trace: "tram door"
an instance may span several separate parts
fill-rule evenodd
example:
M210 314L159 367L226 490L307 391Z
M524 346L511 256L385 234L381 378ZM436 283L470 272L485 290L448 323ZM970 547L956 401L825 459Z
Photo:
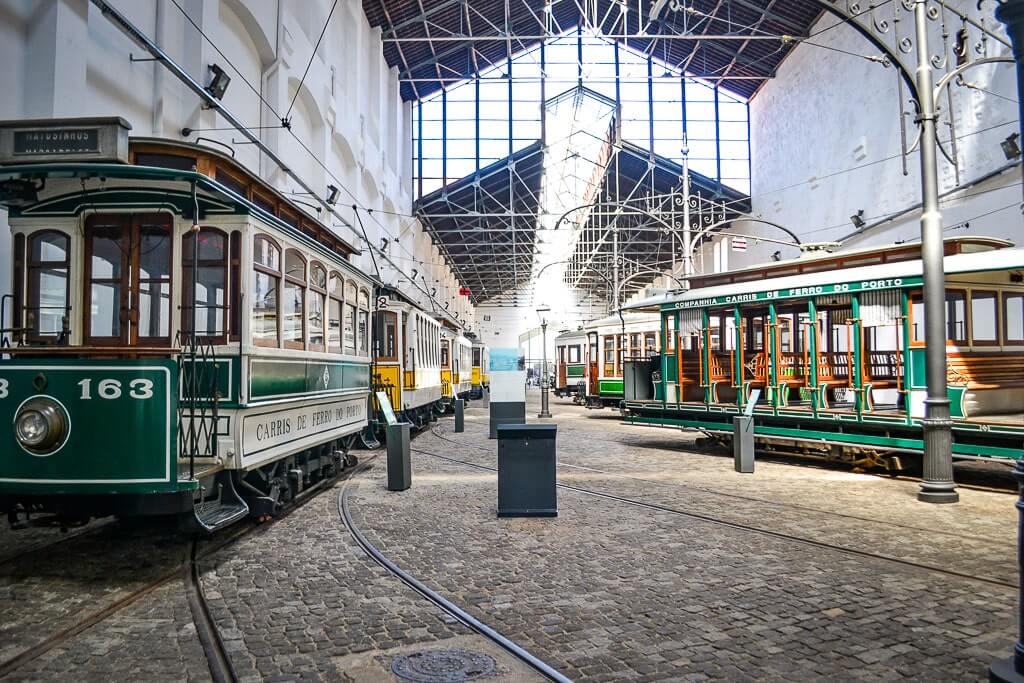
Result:
M85 272L86 284L83 322L86 344L100 346L141 345L170 346L170 319L173 223L169 214L97 214L88 218L85 228Z
M598 354L598 337L596 332L592 333L588 333L588 348L589 350L587 366L587 381L588 383L587 394L596 396L598 393L598 364L600 360Z

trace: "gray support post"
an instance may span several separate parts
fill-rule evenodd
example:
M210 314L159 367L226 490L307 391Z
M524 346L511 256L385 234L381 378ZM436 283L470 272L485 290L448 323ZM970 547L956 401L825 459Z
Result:
M465 431L465 419L464 406L465 402L464 399L456 398L454 402L454 419L455 423L454 430L457 433L461 433Z
M950 404L947 391L946 326L943 228L938 192L936 121L932 72L928 52L928 25L926 0L915 0L915 20L918 62L916 77L919 99L921 132L920 151L922 187L922 210L921 221L924 301L925 311L925 356L927 395L925 402L925 416L922 420L924 446L923 475L918 494L919 501L935 503L955 503L959 498L953 479Z
M398 423L393 425L388 424L386 429L387 447L387 488L391 491L402 491L411 487L410 434L410 423Z
M1018 519L1017 542L1019 583L1017 609L1018 629L1018 637L1011 657L998 660L992 664L989 670L989 681L1010 682L1024 682L1024 460L1018 459L1015 464L1014 475L1018 483ZM1013 46L1013 54L1017 64L1017 75L1020 124L1024 132L1024 0L1007 0L996 9L995 17L1004 24Z
M754 473L754 440L753 419L752 415L733 416L733 436L734 468L737 473Z

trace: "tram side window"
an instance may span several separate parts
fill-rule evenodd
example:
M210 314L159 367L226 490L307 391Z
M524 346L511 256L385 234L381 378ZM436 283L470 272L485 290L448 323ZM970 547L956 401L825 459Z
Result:
M449 350L448 341L442 341L441 352L441 366L448 369L450 365Z
M296 249L288 249L285 254L285 277L282 304L282 315L283 323L282 338L285 347L294 348L303 348L305 339L304 326L306 279L307 268L305 259Z
M964 292L957 290L946 290L946 335L948 341L967 343L966 322L966 301ZM911 296L911 310L912 338L915 343L923 344L925 340L925 307L922 295L918 293Z
M330 275L328 290L327 331L327 337L328 349L334 353L342 353L342 339L341 335L343 307L343 281L339 273L333 271Z
M198 245L195 233L187 233L182 240L182 274L183 280L181 309L182 313L181 330L186 333L192 333L194 320L196 336L207 340L224 340L227 308L228 238L226 234L213 228L202 228L198 234ZM198 257L198 265L193 276L193 261ZM196 288L194 297L192 290L193 277L195 278Z
M656 355L657 351L657 334L653 332L645 333L645 354L649 357Z
M352 354L356 354L356 286L353 281L347 280L345 286L345 297L343 323L343 333L344 349L346 353Z
M1003 306L1004 336L1006 343L1019 343L1024 342L1024 294L1016 294L1004 293L1003 298Z
M479 367L481 363L481 351L480 347L476 347L472 349L472 366Z
M615 355L615 338L612 336L606 336L603 341L604 345L604 355L605 375L614 373Z
M253 310L252 331L254 344L264 346L278 346L278 297L281 280L281 253L279 247L265 236L257 236L254 243L253 300Z
M972 344L997 344L999 339L998 330L998 299L995 291L980 291L976 290L971 292L971 328Z
M310 277L308 299L309 341L311 350L324 350L325 336L324 323L325 305L327 285L327 273L321 264L313 263L310 269Z
M360 290L358 298L358 325L357 329L358 335L358 349L359 355L369 355L369 293L365 290Z
M28 266L28 299L26 308L26 325L32 337L54 337L60 335L65 327L64 321L69 315L69 283L70 263L69 238L63 233L48 231L32 235L30 239Z
M578 345L568 346L568 363L580 363L580 346Z

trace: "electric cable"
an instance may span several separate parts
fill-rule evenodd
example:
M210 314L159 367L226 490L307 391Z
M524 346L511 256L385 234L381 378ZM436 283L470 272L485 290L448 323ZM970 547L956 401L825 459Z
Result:
M290 126L290 114L300 93L307 75L315 58L337 5L337 0L334 0L319 37L315 45L308 61L302 77L297 87L294 95L283 119L282 124L286 128Z

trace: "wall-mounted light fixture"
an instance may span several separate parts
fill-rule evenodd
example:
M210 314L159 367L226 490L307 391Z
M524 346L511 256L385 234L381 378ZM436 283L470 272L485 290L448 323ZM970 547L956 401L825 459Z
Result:
M216 64L210 64L209 69L213 75L206 89L214 98L221 100L225 93L231 80L230 76L220 67Z
M1020 157L1022 152L1018 141L1020 136L1018 132L1014 132L1001 142L1000 145L1007 160L1011 160L1011 161Z
M856 213L850 217L851 222L855 228L859 229L865 227L864 213L864 209L859 209Z
M328 192L327 196L325 200L327 204L331 206L335 206L337 202L340 190L339 188L333 185L328 185L327 188Z

